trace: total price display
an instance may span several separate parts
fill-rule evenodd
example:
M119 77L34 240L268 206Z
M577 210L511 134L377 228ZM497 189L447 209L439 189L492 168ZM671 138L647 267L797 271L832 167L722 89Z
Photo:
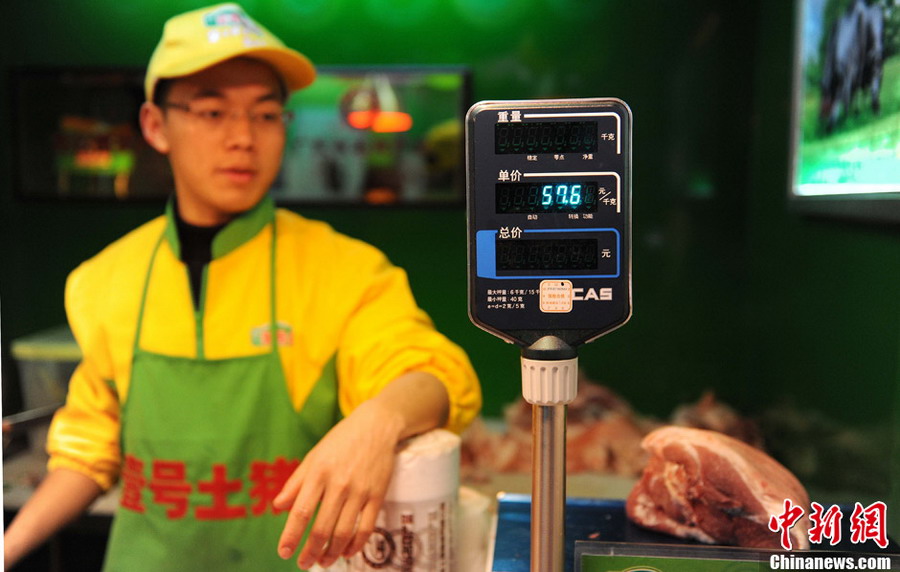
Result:
M562 270L573 271L594 270L598 269L598 241L594 239L575 239L551 238L550 239L514 240L497 240L497 271L524 270Z
M544 181L546 182L506 183L496 183L496 214L545 213L593 213L597 211L598 195L598 184L594 182L562 182Z

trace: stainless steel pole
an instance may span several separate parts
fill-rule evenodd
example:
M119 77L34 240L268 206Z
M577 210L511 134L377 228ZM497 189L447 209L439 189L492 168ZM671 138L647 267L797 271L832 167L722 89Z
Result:
M565 543L565 517L566 405L533 405L532 426L533 439L532 468L531 545L532 550L530 568L531 572L562 572L564 567Z

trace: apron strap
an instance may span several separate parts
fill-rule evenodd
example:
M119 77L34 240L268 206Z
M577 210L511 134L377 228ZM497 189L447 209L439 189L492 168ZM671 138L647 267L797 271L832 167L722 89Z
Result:
M276 316L277 305L276 302L276 244L277 228L276 224L277 214L277 210L273 215L271 223L270 265L270 328L271 350L273 354L278 354L278 326Z
M276 222L277 212L271 223L270 266L270 328L271 352L277 354L278 348L278 326L276 318L276 241L277 229ZM165 238L165 233L162 232L153 249L143 287L139 308L133 347L133 353L139 349L139 342L142 329L144 313L153 268L159 249Z
M165 236L162 232L155 245L151 255L141 297L141 301L139 307L138 315L134 340L132 351L132 355L139 350L139 343L142 327L145 305L147 299L152 271L157 254Z

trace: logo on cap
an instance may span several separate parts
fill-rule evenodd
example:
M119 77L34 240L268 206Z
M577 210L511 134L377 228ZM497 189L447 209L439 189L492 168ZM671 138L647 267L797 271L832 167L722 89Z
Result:
M263 44L263 32L243 10L235 6L226 6L208 13L204 15L203 22L208 29L207 36L210 43L215 43L222 39L229 37L243 35L245 44L256 43Z

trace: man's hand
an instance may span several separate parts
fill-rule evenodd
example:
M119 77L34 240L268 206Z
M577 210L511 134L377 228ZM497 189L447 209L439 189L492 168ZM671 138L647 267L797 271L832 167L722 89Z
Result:
M372 532L392 475L396 446L402 439L442 425L446 419L449 402L444 385L429 373L413 372L396 379L374 398L362 404L332 429L307 455L286 483L274 502L276 509L291 509L278 545L278 553L284 560L294 554L309 523L313 522L307 539L297 561L299 568L307 569L317 562L325 568L342 556L350 556L361 550Z

